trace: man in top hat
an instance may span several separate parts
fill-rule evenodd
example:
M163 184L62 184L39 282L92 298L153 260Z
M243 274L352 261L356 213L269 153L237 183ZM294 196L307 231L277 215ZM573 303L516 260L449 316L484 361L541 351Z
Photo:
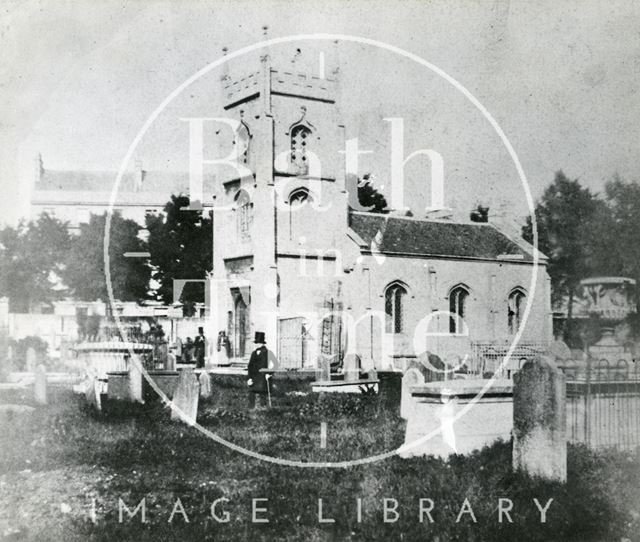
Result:
M260 369L275 368L276 364L276 360L274 354L266 348L265 332L256 331L254 338L255 349L251 354L248 366L248 379L247 383L249 387L249 408L260 408L265 406L265 396L268 392L268 386L267 375Z
M203 327L198 327L198 335L194 341L194 346L196 362L196 368L203 368L205 363L206 339L204 333Z

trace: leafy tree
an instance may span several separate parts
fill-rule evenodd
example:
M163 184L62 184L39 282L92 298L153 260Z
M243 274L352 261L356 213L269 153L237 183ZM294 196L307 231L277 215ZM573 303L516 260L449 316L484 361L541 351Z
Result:
M368 212L379 213L388 213L389 211L388 205L386 199L374 186L370 174L365 174L360 182L358 182L358 199L361 205L365 207L372 207Z
M85 301L108 300L104 260L104 241L106 218L106 213L102 215L92 215L88 224L80 224L80 234L73 238L63 274L63 278L73 296L77 299ZM111 218L109 246L110 276L114 298L123 301L139 301L147 298L151 271L146 259L124 257L125 252L145 252L147 248L146 242L139 238L141 227L133 220L125 219L118 213L114 213Z
M634 182L627 182L617 176L605 186L605 194L610 212L610 218L606 225L610 232L604 242L606 251L602 259L609 258L608 274L622 275L635 279L640 286L640 185ZM640 295L636 287L636 305L640 313Z
M171 200L164 206L164 215L147 215L146 223L149 234L148 244L151 256L150 261L153 268L153 279L160 284L155 293L156 297L164 303L169 304L173 302L174 279L205 279L212 268L212 219L200 212L185 210L189 205L189 197L182 196L171 196ZM182 291L181 300L186 306L185 314L190 315L194 302L204 300L204 283L187 283Z
M554 301L558 302L566 296L568 299L566 335L571 327L574 297L580 280L590 275L593 258L591 243L591 227L598 212L602 210L595 196L587 189L582 187L577 180L569 180L561 170L556 175L554 181L545 191L536 206L535 213L538 229L538 249L549 257L548 271L551 278ZM523 236L528 242L533 243L532 219L528 216L527 222L523 229Z
M470 220L473 222L484 223L488 222L489 208L488 206L483 206L480 204L478 204L475 209L471 211L470 216Z
M590 223L585 231L586 243L589 249L587 256L587 265L590 276L619 276L624 274L622 255L624 249L621 244L613 208L609 201L601 199L596 199L593 215Z
M372 175L366 174L360 179L355 175L347 173L346 180L349 207L353 210L377 213L388 213L390 209L384 196L376 190L372 182Z
M46 214L42 214L37 220L28 223L22 222L15 228L7 227L0 231L0 295L8 297L11 312L27 312L37 303L49 303L63 296L64 290L59 280L63 267L65 255L69 248L70 240L66 224Z

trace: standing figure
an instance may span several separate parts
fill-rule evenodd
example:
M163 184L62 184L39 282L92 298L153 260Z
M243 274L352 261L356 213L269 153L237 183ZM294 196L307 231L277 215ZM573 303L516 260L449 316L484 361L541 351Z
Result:
M196 364L196 368L203 368L205 361L206 343L206 339L204 333L203 327L198 327L198 335L195 339L194 343L195 351Z
M221 330L218 335L217 347L218 355L218 365L229 365L229 353L230 347L229 340L224 330Z
M255 350L251 354L248 366L248 379L247 383L249 387L249 407L258 409L265 407L265 396L271 391L268 389L269 383L266 374L260 371L262 369L275 368L275 357L273 353L266 348L265 332L255 332L254 342L255 346Z

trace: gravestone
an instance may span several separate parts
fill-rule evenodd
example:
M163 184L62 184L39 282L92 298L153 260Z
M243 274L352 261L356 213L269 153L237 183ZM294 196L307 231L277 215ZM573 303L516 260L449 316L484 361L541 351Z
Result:
M513 437L513 468L552 480L567 481L566 404L565 378L563 373L558 369L550 358L544 356L528 362L514 377L514 399L513 418L514 422Z
M129 365L128 378L129 401L143 403L143 377L140 359L136 356L130 359Z
M69 343L65 340L63 340L60 345L60 363L66 366L70 358L70 353L69 355L70 347Z
M343 364L344 376L345 381L355 381L359 379L360 375L360 359L355 354L345 355Z
M35 378L34 387L34 396L36 403L44 405L47 404L47 377L45 367L41 364L37 366L34 374Z
M318 363L317 380L320 381L326 381L330 380L330 358L324 355L320 355L318 359Z
M27 372L34 372L36 368L37 358L37 353L33 347L28 347L26 354L26 368Z
M557 338L552 341L547 348L544 355L549 357L554 360L555 360L556 364L561 361L571 360L572 356L572 352L566 343L562 339Z
M102 411L101 397L102 389L103 389L102 382L100 382L96 376L88 382L85 395L88 403L94 407L98 412Z
M165 365L164 370L169 371L176 371L176 357L177 356L172 353L168 353L167 356Z
M411 394L411 387L425 383L425 378L422 372L417 368L410 368L404 373L402 380L400 412L401 417L408 420L414 408L414 400Z
M171 419L176 420L180 420L190 425L194 425L196 421L198 407L199 393L199 385L198 380L193 370L182 370L180 373L172 404Z
M199 379L200 391L200 396L204 399L210 398L212 394L211 386L211 382L209 374L205 371L200 373Z

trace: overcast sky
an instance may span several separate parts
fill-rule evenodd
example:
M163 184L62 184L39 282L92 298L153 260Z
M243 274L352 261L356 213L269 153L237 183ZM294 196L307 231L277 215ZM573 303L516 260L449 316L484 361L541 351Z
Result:
M640 9L634 1L531 1L313 2L133 2L43 0L12 2L1 3L0 144L1 222L12 222L27 212L35 153L42 152L45 168L62 169L116 170L140 126L160 102L193 73L219 58L224 45L232 51L263 39L261 27L268 24L270 38L307 33L337 33L374 39L405 49L436 65L467 87L499 122L520 157L535 197L539 195L559 168L597 191L616 172L629 179L640 179L637 155L640 126ZM504 149L484 118L450 85L414 63L373 47L341 42L339 50L348 133L376 151L376 158L362 166L384 182L389 164L383 149L390 135L384 117L403 116L408 131L407 152L430 146L444 154L447 204L466 209L475 202L515 201L519 213L524 212L522 187ZM186 169L178 117L190 112L215 115L218 72L210 74L178 99L151 130L137 153L149 168ZM298 46L313 59L328 43L307 43L278 48L272 53L286 65ZM416 166L407 170L418 210L428 202Z

